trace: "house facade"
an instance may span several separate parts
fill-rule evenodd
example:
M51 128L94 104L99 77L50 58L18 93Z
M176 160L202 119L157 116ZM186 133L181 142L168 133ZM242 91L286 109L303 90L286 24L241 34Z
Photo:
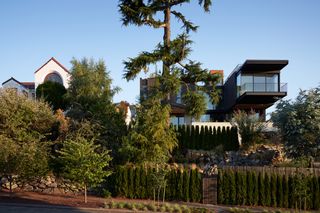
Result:
M247 60L242 64L237 66L224 82L223 79L217 86L217 87L221 92L220 102L216 105L212 104L206 94L207 109L205 114L201 116L200 121L208 122L211 121L223 121L230 120L232 115L236 110L253 111L260 117L265 120L266 114L266 109L273 105L277 101L287 95L287 83L281 83L281 78L280 71L288 64L288 60ZM171 117L171 122L175 124L183 124L192 122L192 118L186 116L185 107L181 98L187 89L182 86L177 94L171 95L169 102L172 108ZM148 92L155 82L155 78L149 78L145 79L140 79L140 97L148 97ZM211 74L219 74L223 78L223 70L210 70Z
M34 72L34 82L21 82L12 77L6 81L2 83L2 87L6 89L12 89L16 91L20 94L22 94L29 98L30 98L34 99L36 95L36 88L41 84L47 81L51 81L56 82L61 84L66 88L70 87L69 86L70 76L70 72L60 63L53 57L50 59Z

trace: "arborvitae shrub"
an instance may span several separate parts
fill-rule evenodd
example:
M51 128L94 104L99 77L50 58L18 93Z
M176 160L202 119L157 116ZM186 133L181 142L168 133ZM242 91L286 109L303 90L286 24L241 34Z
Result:
M196 170L196 202L200 202L202 199L202 178L201 174L198 169L194 169Z
M141 198L141 184L142 186L140 179L141 175L140 177L141 173L140 172L140 167L136 167L134 170L134 195L135 193L134 197L137 198Z
M270 206L271 204L271 187L269 174L265 174L264 183L265 181L265 204L266 206Z
M254 202L253 201L254 190L253 177L252 172L248 172L247 175L247 197L248 197L247 201L247 205L253 205Z
M133 167L129 167L128 176L129 176L128 185L128 197L130 198L134 198L135 194L134 179L135 178L134 175L134 169Z
M197 149L205 150L205 133L204 126L201 126L200 131L200 135L199 140L197 144L197 146L198 144Z
M195 139L193 143L194 143L194 149L199 149L200 146L199 146L201 142L199 141L201 140L200 135L200 129L198 125L196 125L195 129L195 133L194 137Z
M141 186L140 184L141 190L140 190L141 192L140 197L143 199L147 198L146 197L146 179L147 173L145 168L141 166L140 169L140 182Z
M196 131L195 127L193 126L191 126L191 135L190 139L191 139L189 147L191 149L195 149L195 146L197 138L196 134L198 134Z
M177 173L177 188L178 194L177 192L177 197L179 200L183 200L184 196L184 188L183 177L183 173L180 169Z
M241 172L237 171L239 172L236 172L235 177L236 175L236 204L238 205L242 205L243 203L243 186L241 185L243 176Z
M225 170L223 174L223 182L224 198L224 203L222 204L228 204L226 205L230 204L230 185L231 187L230 180L230 170Z
M205 126L204 131L205 138L204 139L203 149L205 150L209 150L210 148L210 143L211 135L210 135L208 126Z
M283 179L282 183L283 181L283 203L282 207L284 208L288 208L289 206L289 184L287 176L284 175L282 178Z
M263 173L260 172L258 176L259 188L259 205L264 206L266 205L265 201L266 201L265 183Z
M129 187L128 178L128 169L124 168L126 167L121 167L122 169L122 185L121 190L122 194L126 197L128 197L128 185Z
M258 177L256 172L253 172L253 177L252 175L254 188L253 192L254 191L253 199L253 203L256 207L259 203L259 186Z
M189 171L185 170L184 169L183 176L183 180L184 188L183 186L184 191L183 193L184 197L183 200L187 202L189 202L190 198L189 197L189 192L190 182L190 178Z
M225 192L224 185L224 174L223 170L219 170L218 173L218 204L223 204L225 203L225 199L224 192Z
M213 127L212 130L212 134L211 145L210 149L214 149L218 144L217 131L215 127ZM211 127L210 128L211 130Z
M289 189L289 194L288 198L289 202L289 208L295 208L294 192L294 179L292 175L290 175L288 179Z
M276 174L272 174L271 177L271 204L273 207L277 207L277 178Z
M217 138L216 146L222 144L223 144L222 137L221 127L219 126L217 129L216 140Z
M277 175L277 206L279 207L283 207L283 179L282 175Z
M191 138L192 140L191 133L191 127L192 126L188 125L186 127L186 135L185 133L186 137L186 140L184 144L186 148L190 148L191 146Z
M233 171L230 171L229 174L229 179L230 187L229 196L230 204L235 205L236 205L236 182L235 175Z
M315 210L319 210L320 208L320 189L319 184L318 177L314 176L312 178L314 187L312 188L314 188L313 199L313 207ZM320 181L320 178L319 179Z

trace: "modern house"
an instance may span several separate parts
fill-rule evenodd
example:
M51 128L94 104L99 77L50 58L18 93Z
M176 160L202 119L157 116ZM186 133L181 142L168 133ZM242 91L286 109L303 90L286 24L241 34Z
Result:
M36 88L41 84L47 81L51 81L60 83L60 84L64 85L65 88L68 88L69 84L70 74L68 70L60 63L54 58L53 57L50 59L44 64L34 72L34 77L35 81L33 82L21 82L12 77L4 82L2 83L2 87L6 89L12 89L16 90L19 94L22 94L30 98L35 98Z
M217 89L220 89L221 93L221 101L216 105L211 104L207 96L207 110L200 120L205 122L212 121L225 121L230 119L232 114L236 110L255 111L264 121L266 115L265 111L277 101L287 95L287 83L281 83L280 73L283 68L288 64L288 60L247 60L242 64L237 66L225 81L218 84ZM186 116L185 107L182 101L182 97L186 89L181 87L177 95L171 95L169 102L172 108L171 119L172 123L177 124L182 124L191 122L190 117ZM148 96L148 92L156 80L153 78L148 78L146 79L140 79L140 95L144 97ZM223 70L211 70L211 74L218 74L223 76Z

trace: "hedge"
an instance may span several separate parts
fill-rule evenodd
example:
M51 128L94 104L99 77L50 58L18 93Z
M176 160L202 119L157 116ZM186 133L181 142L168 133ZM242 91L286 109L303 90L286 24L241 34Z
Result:
M274 174L263 174L259 172L247 171L239 171L235 172L231 170L219 170L218 179L218 203L228 205L241 205L258 206L256 205L285 208L295 208L319 210L320 208L320 178L313 175L308 175L296 174L288 176L272 173Z
M152 173L155 172L155 168L140 166L133 166L118 166L115 170L112 175L108 177L106 181L107 189L111 192L113 196L118 197L124 197L134 199L153 199L154 193L153 189L155 185L152 178ZM167 173L165 177L166 181L165 200L171 201L169 200L192 202L200 202L202 199L202 174L196 169L170 169ZM162 198L163 192L161 189L161 193L160 197Z
M239 149L239 144L238 139L237 128L233 127L217 127L219 128L214 127L200 126L202 127L197 126L183 125L178 126L174 126L178 134L179 146L180 148L184 149L207 150L211 150L215 148L220 145L222 145L225 151L235 151Z

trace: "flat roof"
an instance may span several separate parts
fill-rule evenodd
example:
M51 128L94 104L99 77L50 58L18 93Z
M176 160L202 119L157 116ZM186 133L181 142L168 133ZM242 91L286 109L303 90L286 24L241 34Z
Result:
M254 60L248 59L250 60L246 60L239 70L240 71L243 73L256 72L276 71L279 71L289 64L288 60Z

